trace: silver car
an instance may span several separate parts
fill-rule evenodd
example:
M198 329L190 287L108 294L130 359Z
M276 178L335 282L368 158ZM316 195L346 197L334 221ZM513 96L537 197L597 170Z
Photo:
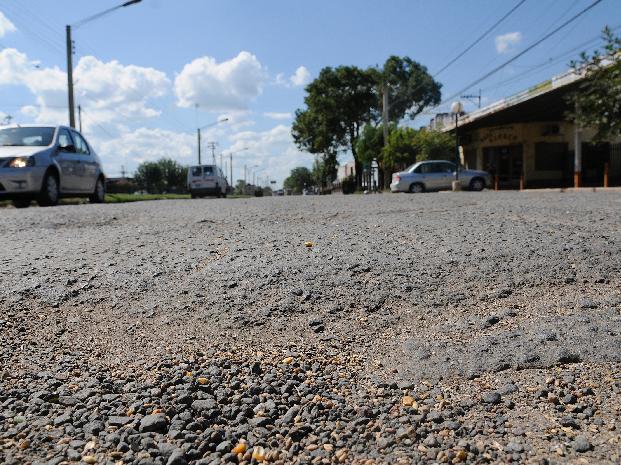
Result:
M443 160L428 160L416 163L412 165L406 170L393 174L392 181L390 188L392 192L405 192L418 193L426 191L451 189L452 183L455 179L456 164ZM464 169L460 167L459 172L459 179L464 187L470 190L479 191L491 185L491 176L488 172L484 171Z
M15 125L0 128L0 199L10 199L17 208L29 207L31 201L35 200L42 206L55 206L61 197L76 196L88 197L92 203L103 203L105 196L105 178L99 157L78 131L64 126Z

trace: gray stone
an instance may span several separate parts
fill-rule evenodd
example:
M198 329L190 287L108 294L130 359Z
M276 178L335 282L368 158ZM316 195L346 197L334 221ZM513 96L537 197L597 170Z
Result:
M591 444L586 437L585 437L581 435L576 437L572 443L572 448L577 452L582 453L591 450L592 446Z
M162 433L166 432L168 424L165 414L156 414L154 415L148 415L142 418L140 422L139 428L140 432L155 432Z

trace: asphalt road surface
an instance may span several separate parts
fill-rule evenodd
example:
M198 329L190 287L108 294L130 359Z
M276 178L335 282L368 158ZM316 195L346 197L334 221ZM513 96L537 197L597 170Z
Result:
M236 463L568 463L620 463L621 453L621 193L498 192L191 200L0 210L0 463L58 464L63 463L165 465Z

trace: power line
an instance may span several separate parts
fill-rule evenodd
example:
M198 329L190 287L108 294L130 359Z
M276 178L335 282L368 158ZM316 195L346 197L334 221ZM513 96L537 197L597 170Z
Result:
M492 31L515 11L523 4L524 4L526 0L520 0L516 5L497 21L481 35L471 44L464 50L455 57L448 63L433 75L433 79L449 67L469 51L479 43Z
M552 66L570 56L578 50L584 49L586 47L596 43L601 39L601 35L598 35L580 44L562 52L554 57L549 58L545 61L529 67L524 71L507 79L491 85L488 89L493 88L497 89L516 81L523 77L532 73ZM621 24L611 28L612 31L616 31L621 28Z
M446 103L493 75L519 58L543 42L574 21L597 5L603 1L601 0L596 0L591 4L544 36L513 57L503 63L490 71L483 76L477 79L459 91L444 100L438 105L437 104L434 108Z

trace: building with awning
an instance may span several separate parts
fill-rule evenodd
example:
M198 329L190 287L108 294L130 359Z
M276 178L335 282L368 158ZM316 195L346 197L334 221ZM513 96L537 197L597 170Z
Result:
M593 141L593 131L577 127L567 116L571 104L568 96L577 89L584 76L570 71L476 111L459 116L457 126L462 163L468 168L486 170L493 175L496 189L507 189L550 187L610 186L621 185L621 139L598 144ZM438 120L431 123L436 129L455 132L455 120L439 114Z

